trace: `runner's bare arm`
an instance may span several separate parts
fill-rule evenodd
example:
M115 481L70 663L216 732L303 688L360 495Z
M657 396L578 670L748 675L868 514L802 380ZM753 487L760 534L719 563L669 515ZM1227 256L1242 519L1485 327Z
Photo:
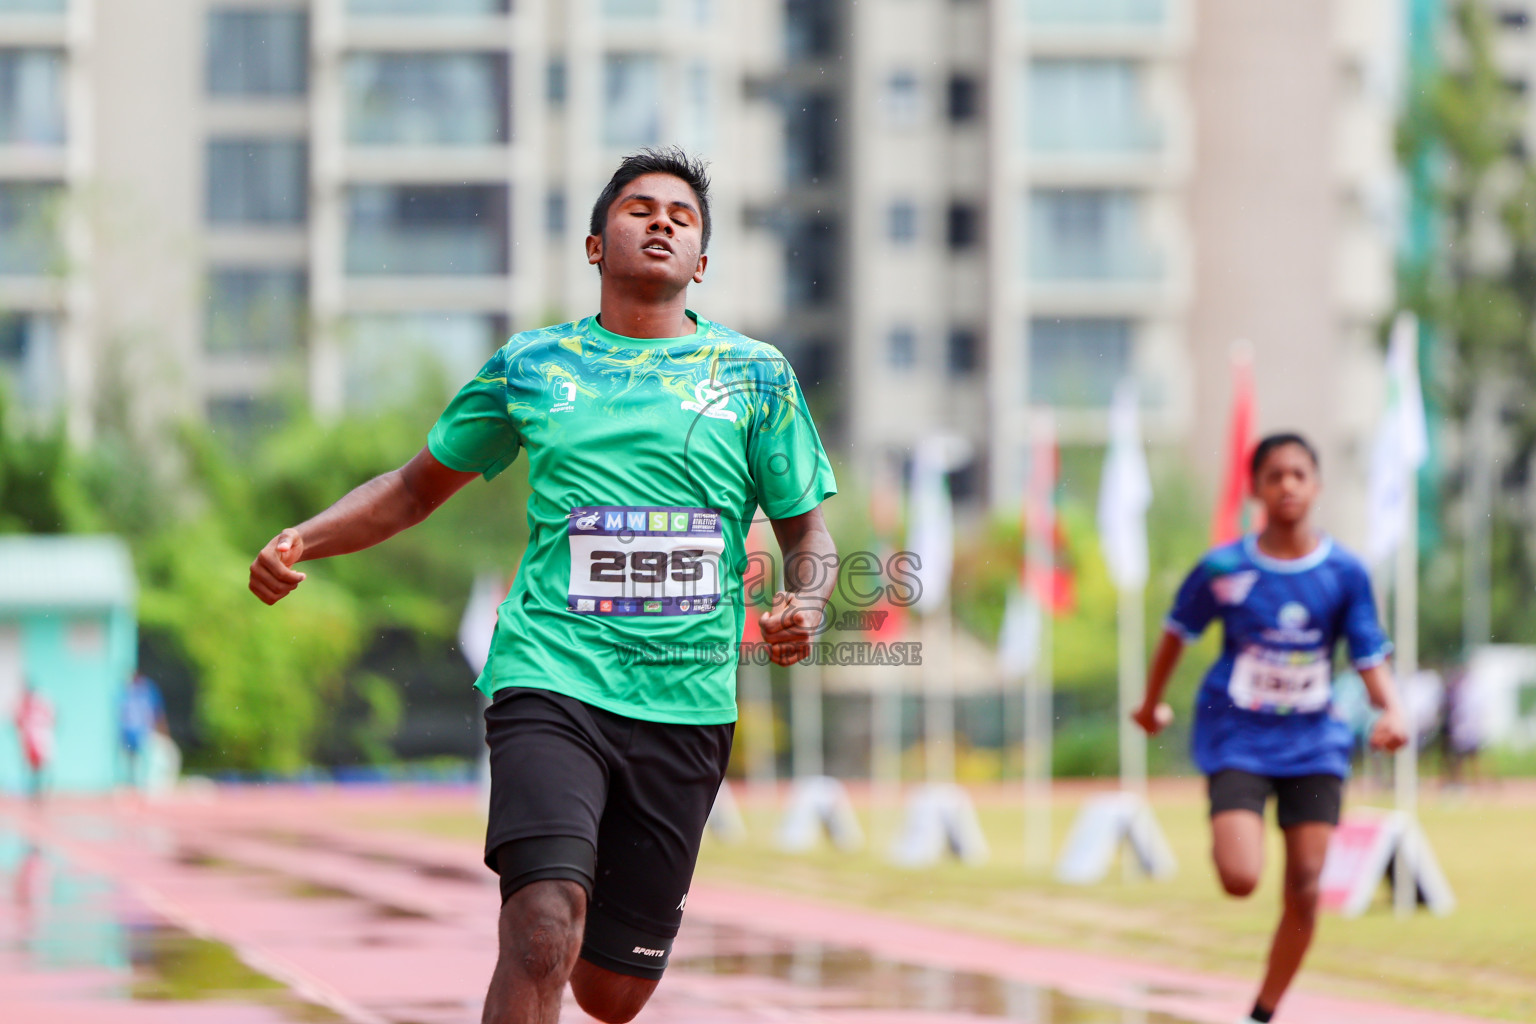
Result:
M327 509L298 526L285 529L264 547L250 567L249 589L270 606L296 588L306 575L291 568L298 562L354 552L377 544L421 521L479 474L449 469L424 448L405 465L358 486Z
M791 665L809 654L809 640L821 624L825 604L837 583L836 550L819 506L801 515L771 521L784 559L786 590L775 595L772 607L760 617L762 635L769 648L771 660L780 665Z
M1162 697L1182 654L1184 646L1184 640L1172 631L1164 631L1155 652L1149 671L1144 699L1141 705L1132 715L1133 720L1150 735L1155 735L1172 722L1172 709L1162 702Z
M1385 661L1359 671L1372 704L1383 712L1373 727L1369 742L1374 748L1389 751L1395 751L1407 743L1409 737L1406 718L1399 701L1390 669Z

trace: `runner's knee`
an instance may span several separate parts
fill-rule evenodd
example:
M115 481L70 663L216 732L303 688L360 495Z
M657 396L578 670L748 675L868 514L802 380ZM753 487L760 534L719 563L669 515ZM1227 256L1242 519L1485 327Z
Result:
M585 893L576 883L560 880L548 880L530 884L513 895L502 908L499 925L502 957L514 959L520 972L534 983L552 981L563 983L570 972L581 944Z
M1259 880L1258 872L1244 867L1231 867L1218 864L1218 873L1222 887L1228 895L1241 898L1251 895L1257 887Z
M1287 872L1284 897L1289 908L1294 912L1310 916L1315 914L1320 894L1318 871L1308 869Z

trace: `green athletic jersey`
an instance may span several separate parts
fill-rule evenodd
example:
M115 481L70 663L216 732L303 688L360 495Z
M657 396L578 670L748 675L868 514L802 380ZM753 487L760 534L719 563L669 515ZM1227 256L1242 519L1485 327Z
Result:
M477 687L488 696L509 685L551 689L626 717L667 723L714 724L735 721L735 665L746 612L741 596L746 534L758 507L772 520L802 515L836 492L835 480L793 371L778 350L689 313L698 326L691 337L636 340L613 334L592 318L515 335L454 398L429 434L428 449L444 466L493 478L525 448L529 459L528 545L509 595L501 605L490 653Z

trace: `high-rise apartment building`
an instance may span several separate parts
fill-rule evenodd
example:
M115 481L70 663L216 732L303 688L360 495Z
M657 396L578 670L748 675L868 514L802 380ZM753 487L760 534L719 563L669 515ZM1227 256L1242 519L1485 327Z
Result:
M744 77L762 78L778 54L777 6L686 0L0 0L0 254L0 354L24 382L24 398L45 415L63 406L75 437L88 437L103 388L130 384L138 396L154 394L143 415L207 413L216 423L260 421L295 394L324 414L400 397L433 373L452 383L467 378L509 331L593 311L598 281L581 253L589 206L622 153L674 141L712 161L716 182L712 267L697 300L714 317L760 334L774 325L780 305L777 236L745 216L753 195L778 186L778 110L741 89Z
M1262 6L1193 0L0 0L0 356L34 408L66 410L74 435L85 437L107 388L154 396L146 414L207 412L216 423L261 420L284 397L303 396L324 414L386 400L417 386L427 372L461 380L508 331L591 311L598 284L581 251L589 205L621 153L674 141L710 159L717 187L712 265L694 303L708 315L783 346L817 397L822 427L858 468L902 460L919 438L943 431L966 439L954 481L962 501L1011 504L1020 490L1030 409L1051 406L1064 442L1101 442L1105 407L1118 380L1137 381L1151 438L1182 447L1210 477L1219 463L1229 346L1246 337L1258 362L1260 425L1299 427L1318 436L1331 474L1331 521L1357 532L1365 452L1379 384L1372 332L1392 301L1394 77L1404 37L1393 0L1310 0Z
M836 156L818 207L836 259L839 378L854 461L902 460L921 437L945 431L969 442L953 481L960 496L1005 505L1018 501L1032 408L1051 407L1063 443L1102 443L1108 403L1120 379L1136 381L1150 438L1181 447L1209 480L1218 472L1228 400L1228 352L1239 338L1251 342L1259 372L1260 426L1301 428L1319 437L1330 471L1330 523L1359 536L1365 456L1381 385L1373 333L1393 300L1395 68L1401 63L1402 27L1389 0L1318 0L1261 9L1209 0L891 0L885 3L787 4L790 29L835 33L836 74L814 75L817 101L791 105L831 135L819 148ZM790 47L789 81L800 82L832 60L798 60Z

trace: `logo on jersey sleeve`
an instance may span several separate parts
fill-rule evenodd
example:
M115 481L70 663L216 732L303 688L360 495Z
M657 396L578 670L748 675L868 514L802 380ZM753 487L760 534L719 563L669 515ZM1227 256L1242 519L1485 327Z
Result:
M1224 575L1212 579L1210 584L1212 592L1219 604L1231 606L1242 605L1251 593L1260 575L1258 571L1244 571Z
M737 421L737 414L724 406L727 396L723 389L724 385L718 380L709 379L695 384L693 401L685 400L680 403L681 409L701 414L707 417L733 422Z

